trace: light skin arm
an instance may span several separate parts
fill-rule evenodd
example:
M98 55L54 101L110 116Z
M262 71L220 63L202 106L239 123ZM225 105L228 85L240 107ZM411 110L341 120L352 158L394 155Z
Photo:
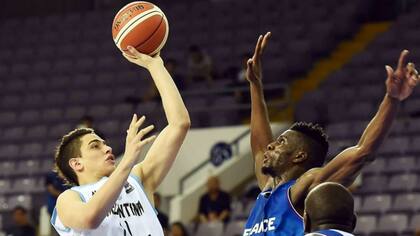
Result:
M137 163L142 148L146 144L152 141L155 137L153 136L143 140L141 139L154 128L150 126L137 132L139 128L145 119L144 117L138 120L135 114L127 132L126 147L124 156L119 164L102 187L97 191L87 203L82 201L78 193L72 190L67 190L58 197L56 206L58 215L65 226L75 229L84 230L97 228L111 209L121 192L122 188L128 177L133 167Z
M411 94L419 79L418 74L414 67L414 64L409 63L406 67L404 62L409 52L405 50L401 54L397 69L394 74L392 67L386 66L387 74L386 86L387 92L375 116L370 122L363 133L359 141L356 145L345 150L339 154L327 164L311 175L303 176L292 189L292 199L294 203L300 200L293 197L294 194L297 197L302 196L302 192L306 193L319 184L325 182L336 182L346 186L350 186L358 175L363 167L373 160L372 155L379 147L386 137L389 130L396 115L401 101L405 100Z
M246 77L250 84L251 104L251 122L250 126L251 132L251 147L255 165L255 172L259 187L262 191L266 185L269 178L268 176L262 174L261 169L267 145L273 141L273 136L270 125L267 107L264 96L262 80L261 58L262 54L271 35L270 32L262 36L261 34L258 39L253 57L247 61L247 68Z
M189 114L185 106L181 96L175 84L170 75L164 66L163 62L159 54L153 57L140 53L130 46L130 51L133 57L125 55L128 60L147 69L150 73L161 97L163 106L168 124L158 136L143 161L134 167L132 173L140 178L145 188L146 193L151 201L152 196L156 189L163 180L174 162L188 131L190 126L190 121Z

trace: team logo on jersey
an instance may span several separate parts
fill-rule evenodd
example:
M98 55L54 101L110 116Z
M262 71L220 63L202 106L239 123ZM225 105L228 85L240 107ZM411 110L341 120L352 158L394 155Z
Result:
M127 181L124 185L125 192L128 194L134 190L134 187L128 182Z
M252 228L245 229L243 236L249 236L267 232L272 231L273 231L276 229L274 225L276 217L270 217L272 218L264 219L260 222L255 224Z

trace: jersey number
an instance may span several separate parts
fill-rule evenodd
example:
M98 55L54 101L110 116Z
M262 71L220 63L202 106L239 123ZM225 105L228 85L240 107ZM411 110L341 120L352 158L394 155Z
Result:
M129 236L133 236L129 225L127 221L124 221L126 227L124 227L120 222L120 226L123 228L124 232L124 236L128 236L129 234ZM128 235L127 234L128 231Z

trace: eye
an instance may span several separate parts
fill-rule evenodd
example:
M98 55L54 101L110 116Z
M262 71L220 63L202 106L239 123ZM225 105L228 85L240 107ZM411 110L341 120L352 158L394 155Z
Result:
M277 140L277 142L280 146L281 145L285 144L285 139L283 138L281 138Z
M91 147L93 149L95 149L99 147L99 145L95 143L96 144L92 144Z

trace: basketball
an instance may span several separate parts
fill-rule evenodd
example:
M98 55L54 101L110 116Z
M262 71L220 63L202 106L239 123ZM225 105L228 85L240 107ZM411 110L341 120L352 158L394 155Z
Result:
M112 29L113 40L118 48L125 53L130 54L126 46L134 46L139 52L150 55L154 55L162 49L166 42L168 36L169 28L167 19L163 12L155 5L151 3L142 1L137 1L128 4L121 9L116 15L113 22Z

